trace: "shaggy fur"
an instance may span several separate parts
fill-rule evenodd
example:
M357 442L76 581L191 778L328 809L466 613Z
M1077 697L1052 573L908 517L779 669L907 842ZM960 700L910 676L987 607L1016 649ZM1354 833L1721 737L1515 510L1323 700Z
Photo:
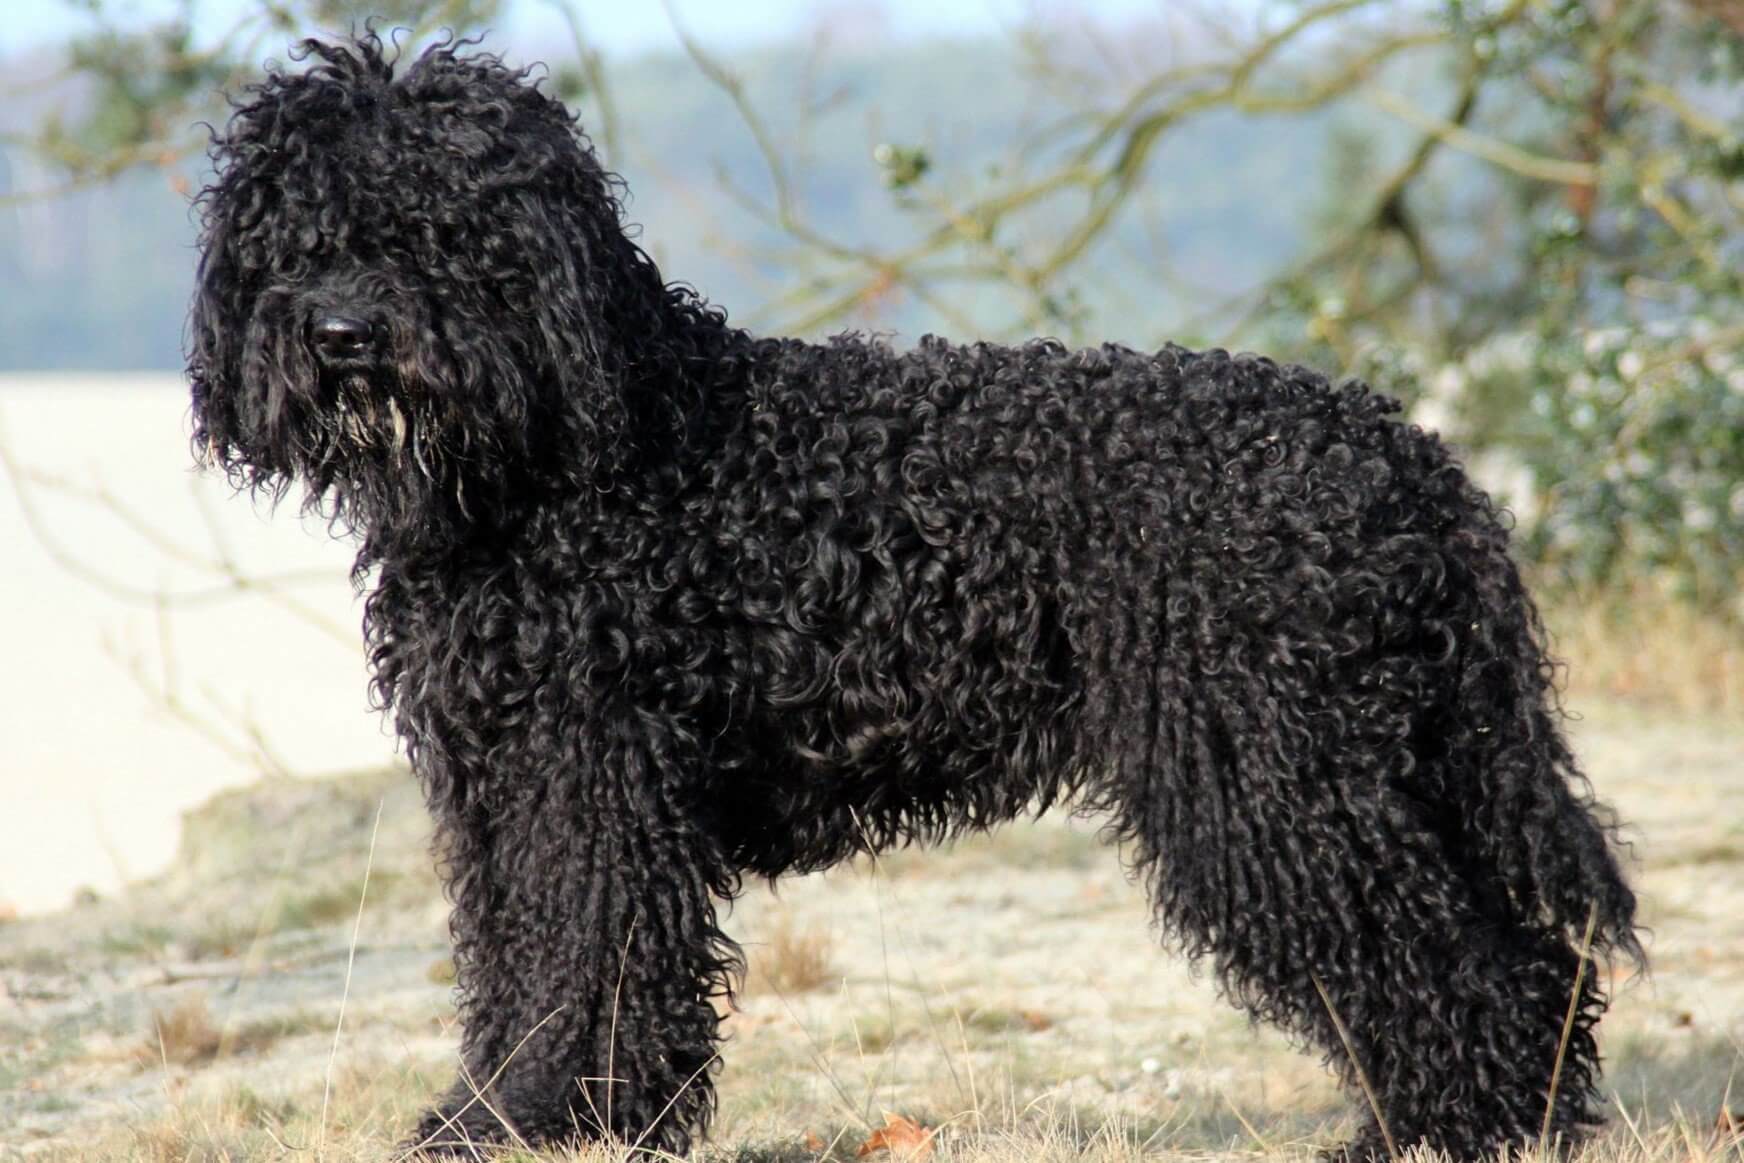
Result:
M416 1127L417 1143L571 1142L605 1135L683 1153L712 1114L719 1000L731 992L741 958L716 916L744 878L821 869L860 853L982 829L1060 803L1104 813L1152 892L1161 929L1190 956L1208 958L1232 1002L1302 1038L1356 1080L1328 1006L1340 1016L1394 1138L1471 1158L1538 1137L1589 917L1598 950L1638 955L1631 894L1560 728L1542 634L1493 507L1434 436L1397 421L1391 400L1254 356L925 341L908 353L851 334L823 344L746 335L686 289L670 285L624 231L618 187L561 105L497 59L450 43L400 67L369 37L300 47L301 72L275 72L243 95L215 143L189 343L196 449L239 484L280 494L298 480L314 505L359 537L375 695L391 709L437 823L459 974L462 1078ZM1600 974L1581 983L1550 1128L1572 1139L1595 1123ZM1352 1152L1379 1151L1379 1129L1365 1117Z

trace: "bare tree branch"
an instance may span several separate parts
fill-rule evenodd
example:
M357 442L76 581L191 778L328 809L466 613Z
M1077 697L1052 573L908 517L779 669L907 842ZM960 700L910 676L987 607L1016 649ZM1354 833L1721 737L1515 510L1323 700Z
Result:
M1594 164L1539 156L1507 142L1476 133L1456 123L1433 117L1397 95L1385 90L1371 90L1365 98L1375 106L1419 129L1427 131L1435 139L1527 178L1560 184L1590 186L1597 181L1597 168Z

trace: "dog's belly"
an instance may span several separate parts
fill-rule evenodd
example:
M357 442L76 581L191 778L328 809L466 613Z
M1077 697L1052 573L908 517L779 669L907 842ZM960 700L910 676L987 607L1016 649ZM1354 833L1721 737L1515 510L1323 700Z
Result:
M797 758L785 762L772 756L760 769L717 773L710 794L717 832L736 867L752 874L769 877L826 868L854 854L881 851L907 843L933 843L962 831L992 826L1018 816L1035 803L1037 793L1023 794L1022 784L1005 782L996 762L983 762L978 772L966 767L961 758L943 758L916 777L898 763L865 761L847 769L823 770Z
M771 681L750 712L717 732L703 797L739 867L765 876L826 866L855 852L880 850L899 843L937 841L958 831L994 825L1059 796L1085 765L1086 750L1079 724L1084 698L1058 611L1050 601L1029 600L1022 633L1016 617L976 617L948 602L925 608L911 601L914 616L906 630L824 637L775 631L751 656L782 660L759 670ZM989 598L980 614L997 608Z

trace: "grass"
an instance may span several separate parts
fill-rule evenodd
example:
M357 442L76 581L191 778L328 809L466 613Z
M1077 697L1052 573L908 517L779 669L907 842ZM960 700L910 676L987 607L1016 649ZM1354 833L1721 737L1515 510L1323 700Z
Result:
M101 951L114 957L160 956L165 952L174 939L174 931L168 924L130 924L105 933L100 944Z
M793 995L817 990L838 980L840 975L833 965L834 941L827 931L804 931L796 926L791 916L783 915L767 941L750 948L746 987L751 990L766 988L780 995Z
M1731 864L1744 862L1744 842L1722 842L1698 847L1677 854L1666 863L1672 866L1694 866L1716 864Z
M264 935L259 924L237 919L221 918L189 936L182 946L190 959L197 961L234 958L246 955Z
M1605 595L1552 595L1543 605L1556 656L1568 662L1568 693L1572 701L1612 698L1659 710L1688 714L1737 716L1744 713L1744 625L1735 618L1699 611L1644 584Z
M166 1063L185 1065L204 1063L215 1058L224 1041L222 1032L212 1018L204 995L192 995L166 1010L153 1010L147 1031L138 1051L141 1064Z
M266 1160L306 1156L336 1163L392 1158L395 1128L405 1125L405 1094L416 1089L413 1079L382 1063L350 1071L341 1082L342 1101L330 1111L324 1150L316 1157L305 1147L318 1139L314 1106L307 1096L269 1100L246 1087L233 1087L213 1097L179 1101L161 1114L66 1151L52 1148L32 1157L47 1163L100 1159L123 1163ZM913 1117L917 1125L934 1131L926 1153L910 1157L938 1163L1134 1163L1182 1157L1268 1163L1308 1163L1342 1128L1323 1125L1307 1136L1291 1126L1251 1125L1237 1142L1208 1143L1188 1120L1144 1120L1086 1111L1066 1103L1022 1104L995 1090L980 1106L963 1109L942 1108ZM1713 1124L1690 1113L1648 1128L1635 1113L1625 1112L1619 1127L1578 1150L1577 1163L1736 1163L1740 1153L1737 1142L1717 1133ZM860 1155L878 1128L861 1122L836 1122L728 1144L707 1144L696 1152L697 1163L847 1163L858 1158L899 1163L902 1154L875 1151ZM504 1163L646 1163L666 1157L618 1145L576 1151L506 1152L494 1157ZM1566 1163L1552 1152L1534 1148L1509 1155L1519 1163ZM1432 1163L1436 1156L1413 1150L1402 1152L1403 1163Z
M142 1039L135 1054L142 1067L173 1065L198 1067L208 1065L223 1056L261 1051L281 1039L332 1030L334 1017L313 1009L277 1013L248 1021L219 1023L213 1016L205 993L192 993L168 1008L152 1010Z
M999 1007L982 1007L962 1016L963 1025L970 1030L988 1034L1021 1033L1040 1033L1052 1027L1054 1021L1045 1014L1035 1010L1011 1010Z
M61 949L33 946L24 946L0 956L0 969L15 969L27 976L63 973L68 967L71 959L68 952Z
M1248 1095L1246 1113L1227 1103L1189 1101L1140 1117L1058 1097L1026 1098L1010 1073L997 1070L974 1079L966 1102L950 1103L953 1086L941 1073L920 1083L921 1098L904 1105L903 1113L925 1128L938 1129L922 1157L938 1163L1121 1163L1181 1155L1293 1163L1345 1133L1346 1114L1282 1114ZM227 1083L213 1090L173 1086L165 1110L147 1119L109 1126L78 1142L48 1147L33 1156L48 1163L90 1159L146 1163L191 1160L249 1161L300 1155L317 1140L325 1144L316 1159L344 1162L388 1158L394 1139L446 1069L408 1070L396 1059L364 1057L346 1062L335 1077L334 1102L322 1116L319 1072L311 1072L284 1091L270 1093L249 1083ZM1614 1072L1624 1090L1637 1085L1662 1104L1671 1092L1703 1106L1649 1115L1647 1102L1622 1101L1614 1129L1580 1153L1580 1163L1717 1163L1744 1155L1716 1132L1711 1111L1727 1097L1715 1088L1744 1062L1737 1048L1723 1039L1706 1039L1692 1054L1671 1054L1661 1042L1626 1042ZM841 1103L793 1101L777 1113L787 1132L742 1128L698 1154L699 1163L787 1163L794 1160L855 1160L879 1126L873 1083L865 1090L816 1061L809 1069L845 1091L860 1117L845 1119ZM233 1050L263 1050L278 1038L330 1029L330 1016L310 1011L242 1027L226 1041L204 994L195 993L150 1018L155 1060L200 1070ZM881 1014L847 1020L854 1058L874 1066L900 1043L954 1039L952 1025L989 1034L1046 1033L1053 1025L1019 1010L985 1006L963 1015L943 1014L900 1040ZM642 1163L653 1155L600 1147L585 1152L509 1153L499 1158L554 1163ZM973 1076L975 1056L965 1043L944 1072ZM1552 1156L1528 1151L1520 1163L1554 1163ZM902 1156L872 1151L873 1162Z

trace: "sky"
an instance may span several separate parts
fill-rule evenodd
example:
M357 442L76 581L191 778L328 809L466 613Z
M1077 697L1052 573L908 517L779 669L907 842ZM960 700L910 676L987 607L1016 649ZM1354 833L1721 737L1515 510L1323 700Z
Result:
M712 48L725 49L782 39L806 31L834 12L858 27L876 28L880 34L908 38L948 37L991 33L1015 25L1028 13L1070 11L1074 17L1102 22L1159 12L1166 0L825 0L672 0L674 10L690 32ZM665 5L659 0L576 0L588 36L608 55L633 54L677 47ZM0 53L58 42L91 25L91 17L67 0L23 0L12 8L0 37ZM550 35L562 27L550 4L537 0L507 0L495 31L513 41ZM221 28L258 5L250 0L196 0L198 22ZM174 0L111 0L109 6L131 23L142 23L173 13L182 6Z

